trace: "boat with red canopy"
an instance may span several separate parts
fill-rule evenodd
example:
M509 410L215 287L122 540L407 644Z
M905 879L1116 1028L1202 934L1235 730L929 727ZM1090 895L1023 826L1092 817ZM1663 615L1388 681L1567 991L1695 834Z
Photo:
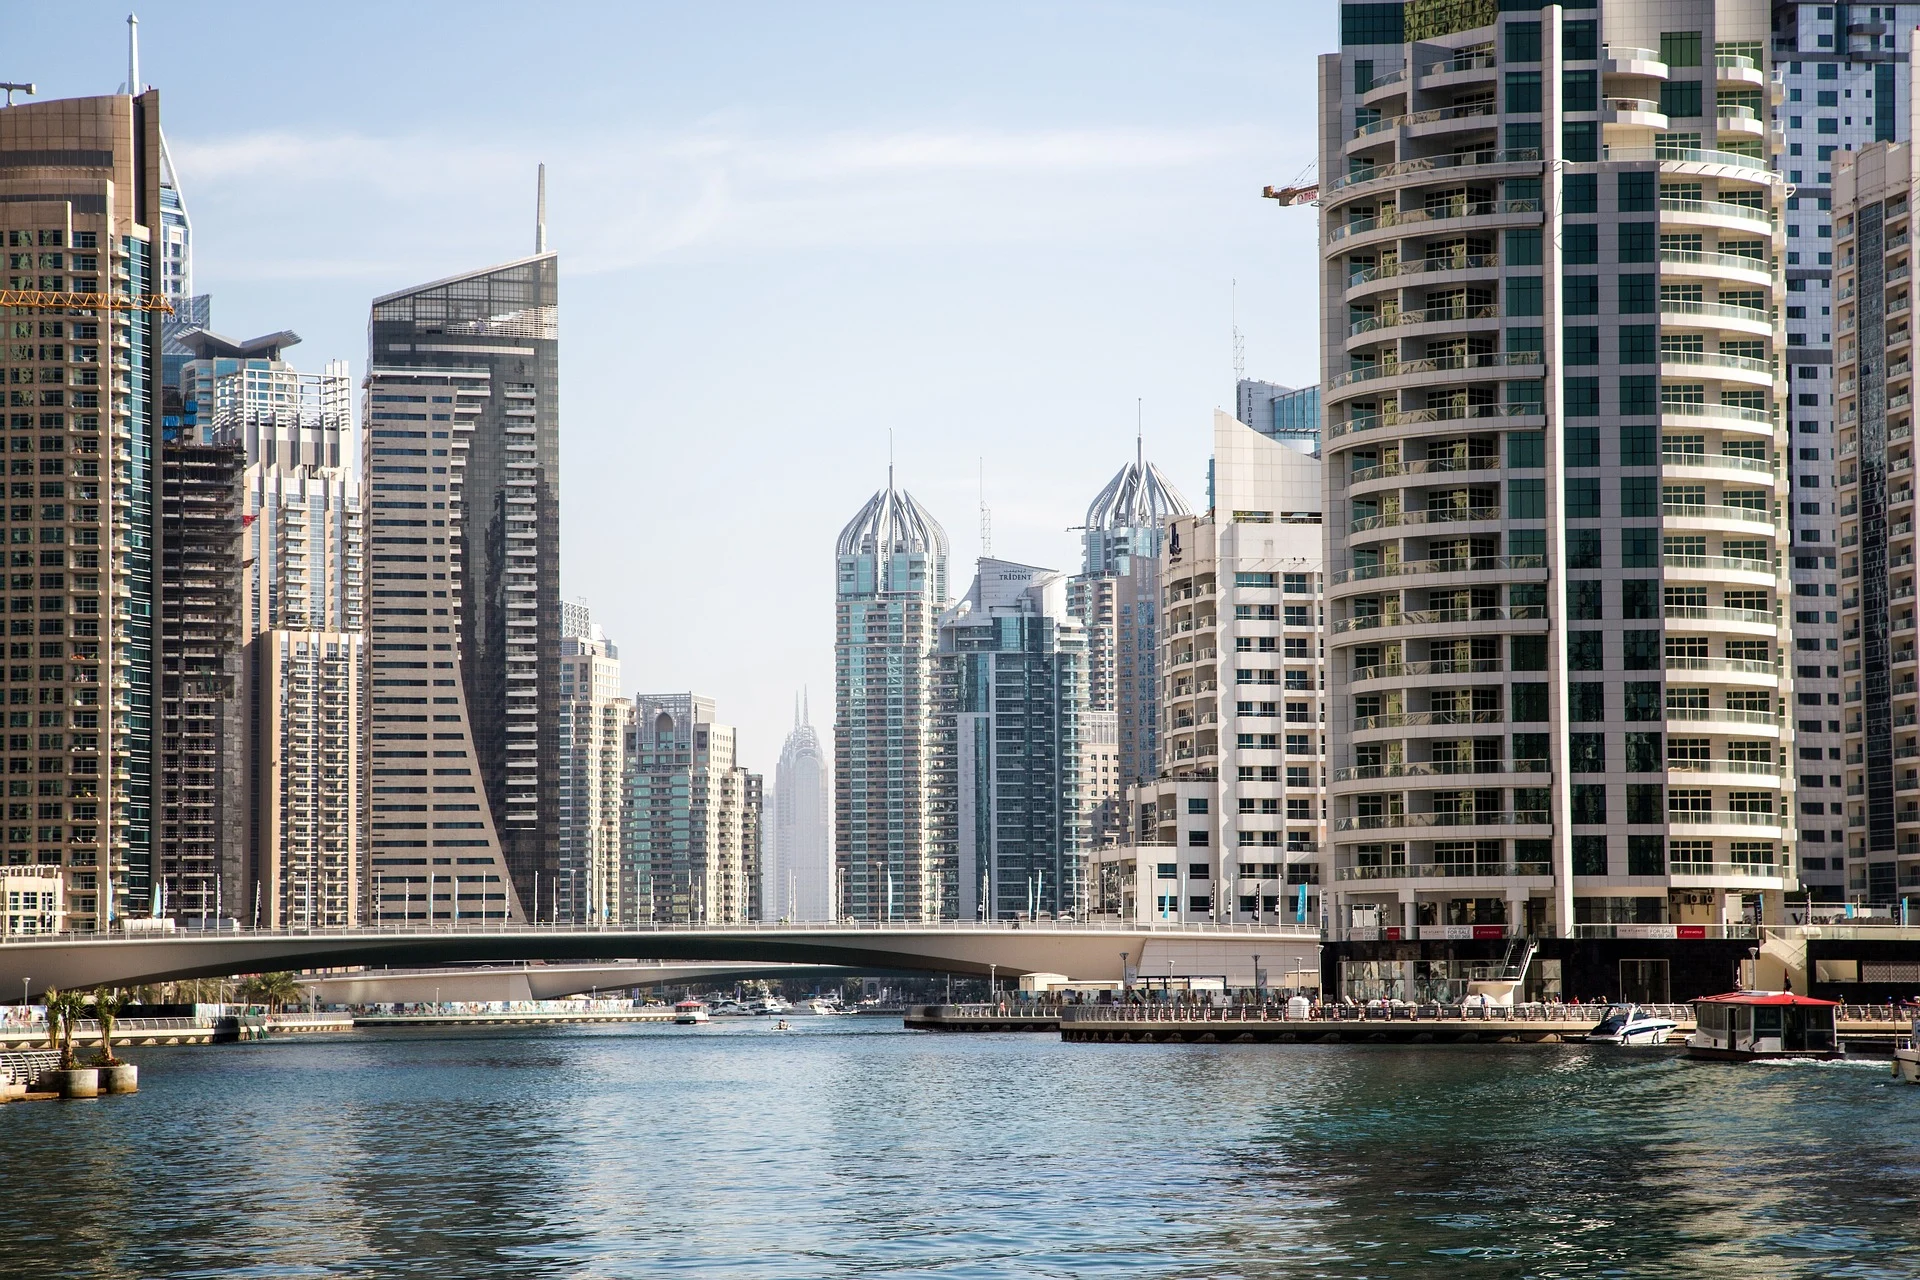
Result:
M1688 1042L1688 1056L1726 1061L1803 1058L1832 1060L1845 1054L1836 1037L1836 1003L1786 992L1742 991L1695 999L1696 1029Z

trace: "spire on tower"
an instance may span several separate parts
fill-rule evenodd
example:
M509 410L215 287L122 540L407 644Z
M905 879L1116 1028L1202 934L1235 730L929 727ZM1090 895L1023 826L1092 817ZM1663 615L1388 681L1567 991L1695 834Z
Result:
M126 20L129 27L129 71L127 83L127 92L132 96L138 96L140 92L138 42L138 17L130 13Z
M537 207L535 252L538 254L547 252L545 166L542 162L538 167L537 188Z

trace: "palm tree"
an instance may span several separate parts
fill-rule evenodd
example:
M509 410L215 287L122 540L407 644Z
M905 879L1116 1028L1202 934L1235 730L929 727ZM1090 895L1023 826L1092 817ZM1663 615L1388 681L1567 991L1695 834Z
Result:
M112 1038L116 1019L121 1010L130 1002L129 992L121 988L100 987L94 990L93 1008L100 1025L101 1036L98 1065L109 1066L121 1065L113 1053Z
M75 1025L85 1010L85 998L83 993L71 990L61 991L48 990L47 995L50 1046L61 1052L61 1070L73 1070L76 1065L73 1043Z
M242 992L249 1002L265 1004L274 1012L281 1012L287 1004L299 1001L304 996L294 973L282 971L249 976L242 985Z

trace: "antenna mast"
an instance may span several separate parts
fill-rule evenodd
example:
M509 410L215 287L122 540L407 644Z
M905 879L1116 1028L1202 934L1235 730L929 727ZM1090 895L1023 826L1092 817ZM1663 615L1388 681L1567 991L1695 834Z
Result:
M129 14L126 21L129 27L129 62L128 91L130 96L139 96L141 91L139 84L138 23L137 15Z
M992 555L991 522L990 510L985 502L984 489L984 457L979 458L979 485L980 541L982 558L988 558Z
M1237 321L1237 278L1232 281L1232 299L1231 303L1232 325L1232 347L1233 363L1236 385L1245 379L1244 337Z

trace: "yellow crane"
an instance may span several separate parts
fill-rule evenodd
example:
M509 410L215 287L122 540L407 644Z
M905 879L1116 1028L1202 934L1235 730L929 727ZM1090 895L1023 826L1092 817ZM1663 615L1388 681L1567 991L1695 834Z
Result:
M130 297L109 293L0 289L0 308L16 307L38 310L69 311L141 311L174 314L174 306L163 295L151 294Z
M1263 198L1273 199L1282 207L1293 207L1301 205L1317 205L1319 200L1319 183L1310 176L1316 166L1309 164L1290 184L1282 187L1267 186L1263 188Z

